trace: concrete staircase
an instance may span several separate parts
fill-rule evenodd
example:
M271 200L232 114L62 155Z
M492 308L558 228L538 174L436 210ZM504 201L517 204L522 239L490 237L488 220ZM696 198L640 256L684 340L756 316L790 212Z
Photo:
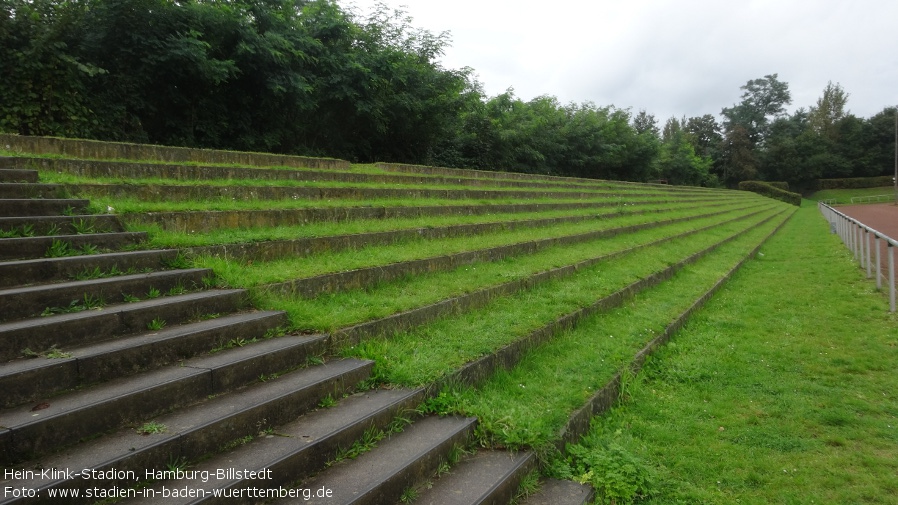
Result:
M125 232L115 216L88 213L89 201L65 198L63 187L38 184L36 171L0 167L0 301L0 458L3 468L0 503L92 503L111 498L150 503L256 503L268 501L306 503L306 491L315 503L395 503L417 497L419 503L509 503L537 463L529 452L469 451L476 419L425 417L417 410L426 395L425 389L369 390L373 362L327 357L328 335L285 334L286 316L282 312L252 310L242 289L217 289L213 271L185 268L177 250L139 250L145 234ZM550 483L524 503L583 503L591 497L586 488L568 483Z

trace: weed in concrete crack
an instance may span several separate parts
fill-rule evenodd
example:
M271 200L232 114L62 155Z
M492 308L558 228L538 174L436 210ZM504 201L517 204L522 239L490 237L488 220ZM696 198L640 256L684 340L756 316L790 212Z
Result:
M402 503L410 503L416 500L418 496L418 492L416 488L412 487L407 487L403 492L400 497L399 501Z
M97 310L102 308L105 304L105 300L99 296L95 296L85 293L81 301L77 300L73 300L67 307L46 307L40 315L43 317L59 314L73 313L88 310Z
M184 471L188 466L188 461L184 456L179 458L170 458L166 465L167 470L171 472Z
M72 220L72 226L76 234L92 234L97 232L92 222L82 219Z
M187 292L187 289L179 282L178 284L169 289L168 294L170 296L175 296L183 294Z
M161 293L158 288L152 287L151 287L148 292L147 294L147 298L154 299L154 298L158 298L161 294Z
M329 408L334 407L337 403L337 399L336 401L330 393L320 400L318 404L319 408Z
M54 239L52 242L45 255L47 257L54 258L67 256L71 254L71 248L69 243L62 241Z
M124 302L128 303L132 303L141 301L142 300L138 297L130 294L123 293L122 296Z
M164 259L162 263L164 267L172 269L187 269L192 267L191 263L183 252L179 251L175 258L169 259Z
M34 351L29 348L22 349L22 356L29 358L33 358L42 357L50 359L62 359L71 358L72 354L61 350L56 347L56 345L50 346L50 348L40 352Z
M149 421L136 429L137 433L142 435L159 434L163 433L167 430L167 426L161 423L154 421Z
M155 318L147 324L147 329L151 331L158 331L164 328L166 324L165 320L159 318Z
M91 244L84 244L78 249L78 253L85 255L90 255L99 254L99 249L97 245Z

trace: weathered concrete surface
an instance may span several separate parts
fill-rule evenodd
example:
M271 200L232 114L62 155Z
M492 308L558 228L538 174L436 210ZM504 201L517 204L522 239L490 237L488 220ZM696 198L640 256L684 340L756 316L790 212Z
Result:
M343 160L260 153L229 151L123 143L49 137L25 136L6 134L0 134L0 148L13 152L70 156L76 158L154 160L173 162L188 162L234 164L256 166L286 166L337 169L346 169L350 166L349 162Z

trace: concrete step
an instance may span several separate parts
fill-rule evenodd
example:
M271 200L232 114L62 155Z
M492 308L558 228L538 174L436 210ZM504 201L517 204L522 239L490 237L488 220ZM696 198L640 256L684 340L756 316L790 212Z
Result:
M144 326L144 333L89 345L67 348L54 347L59 350L51 357L44 356L11 361L0 368L0 390L6 390L0 409L45 398L60 392L157 368L226 347L231 341L234 345L259 339L287 323L286 313L277 311L239 313L208 320L182 324L167 323L167 328L149 333ZM311 347L309 354L314 355L323 353L325 336L319 336Z
M25 166L22 160L23 158L18 157L6 156L0 156L0 169L16 169L21 168Z
M111 214L90 214L88 215L58 216L38 216L0 217L0 231L17 233L21 237L28 236L59 235L74 235L80 232L100 233L121 232L125 231L123 227L116 216Z
M411 185L444 184L475 186L530 187L582 187L589 188L610 186L609 182L584 179L578 182L570 182L566 179L536 181L463 177L404 174L375 174L352 171L318 170L309 169L293 170L224 166L189 165L168 163L146 163L131 161L112 161L47 158L29 158L21 157L16 167L39 167L44 170L71 174L90 178L151 179L169 179L183 181L212 180L230 180L234 179L271 181L278 180L355 183L406 184Z
M10 465L53 452L78 441L129 425L137 425L178 408L270 378L307 362L310 347L315 348L314 338L302 336L288 336L264 341L185 361L178 365L109 381L99 385L54 397L35 405L29 404L0 411L4 430L0 432L0 447L4 448L0 463Z
M62 215L85 214L90 201L83 199L0 199L0 216L39 216Z
M518 505L584 505L592 502L594 495L594 490L589 486L566 480L547 479L542 482L539 490L522 501Z
M152 419L161 430L157 433L142 435L137 432L138 425L72 447L47 458L17 467L30 469L39 468L115 470L122 472L133 472L138 481L166 480L154 472L167 470L180 461L196 461L209 454L215 454L235 440L274 438L285 445L321 447L329 444L351 444L352 440L340 431L347 430L352 434L354 425L389 421L391 414L406 405L408 394L382 393L377 392L358 394L340 403L337 407L308 414L326 397L338 398L353 391L353 387L368 376L373 362L354 360L338 360L292 372L271 381L257 384ZM46 502L53 503L46 494L48 489L84 489L95 486L103 488L114 486L130 488L136 484L134 479L105 479L101 481L55 475L31 475L0 481L0 486L26 487L39 489ZM303 415L298 424L310 429L293 439L283 436L282 428L270 428L290 423L297 424L297 417ZM20 501L0 495L0 504L15 503ZM320 419L317 425L308 423L308 419ZM93 503L96 499L84 499L79 501ZM227 463L222 469L235 467Z
M193 291L204 287L203 279L210 277L213 272L209 269L185 269L119 276L107 278L6 289L0 290L0 306L4 307L0 317L0 321L10 321L38 316L50 309L69 310L77 304L83 304L86 308L126 301L126 295L142 299L147 298L151 290L157 290L160 295L180 288L187 291Z
M149 323L154 320L164 320L167 326L173 326L212 314L228 314L239 310L246 302L246 292L242 290L207 290L178 295L160 297L137 302L107 306L91 310L60 314L5 323L0 323L0 362L23 356L22 351L27 348L36 352L42 352L55 346L62 350L89 345L109 339L145 332Z
M0 183L37 183L39 178L38 171L34 170L15 168L4 168L0 167Z
M119 252L82 256L37 259L0 262L0 288L5 288L57 281L67 281L80 278L102 277L162 269L178 257L178 250L150 250L144 251Z
M414 503L421 505L452 505L501 504L510 503L516 494L521 480L531 471L536 468L536 457L530 452L511 452L482 450L460 462L450 472L433 483L432 487L422 492Z
M57 184L25 183L13 182L0 182L0 199L63 199L68 198L69 194L65 186Z
M0 260L32 259L46 257L75 255L81 252L96 250L98 251L115 250L134 245L146 241L147 237L146 232L121 232L119 233L100 233L14 238L6 238L0 239Z
M183 201L217 199L221 198L243 200L249 199L268 200L365 200L418 198L464 200L481 199L540 199L544 198L595 199L620 196L620 190L601 188L574 189L556 188L543 190L537 189L422 188L344 187L258 186L181 185L175 184L112 184L68 183L63 185L70 194L85 195L110 198L131 198L143 201ZM634 193L626 195L631 198L660 197L664 195L652 192Z
M342 449L348 448L368 430L385 428L397 415L410 416L424 398L422 389L411 390L393 389L357 393L340 401L336 406L312 412L288 424L277 427L272 434L260 437L228 453L224 453L192 466L191 470L215 472L219 469L236 469L265 472L265 480L251 479L244 475L229 474L222 480L210 479L206 482L190 478L163 481L145 491L142 498L127 500L123 503L158 503L163 485L169 489L189 487L200 494L200 498L181 497L165 500L166 504L195 503L236 503L253 502L244 495L243 501L225 497L215 498L212 492L239 493L248 487L276 490L290 485L319 471Z
M379 442L376 448L352 460L345 460L329 468L313 478L303 482L300 489L317 490L323 488L333 490L332 497L313 497L309 500L304 497L284 500L277 503L318 503L354 505L392 503L398 503L405 490L421 483L435 473L441 463L448 460L448 455L455 445L466 446L476 424L476 418L441 417L426 417L405 428L403 432L391 435L388 439Z

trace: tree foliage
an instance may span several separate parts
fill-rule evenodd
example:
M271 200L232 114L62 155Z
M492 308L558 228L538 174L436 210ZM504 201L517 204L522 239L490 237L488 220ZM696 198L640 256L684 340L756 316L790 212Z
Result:
M334 0L5 0L0 3L0 131L202 147L332 156L361 162L386 161L638 181L665 179L674 184L716 185L758 179L807 184L815 178L880 175L890 168L892 158L894 108L865 120L846 111L848 94L837 84L829 83L814 107L787 115L785 107L792 102L788 86L774 73L744 84L740 102L722 110L720 124L713 115L668 120L661 130L651 113L589 103L563 103L549 94L523 101L511 88L497 96L487 97L472 68L444 69L438 61L450 42L449 35L415 28L405 12L380 5L368 14L343 8Z

